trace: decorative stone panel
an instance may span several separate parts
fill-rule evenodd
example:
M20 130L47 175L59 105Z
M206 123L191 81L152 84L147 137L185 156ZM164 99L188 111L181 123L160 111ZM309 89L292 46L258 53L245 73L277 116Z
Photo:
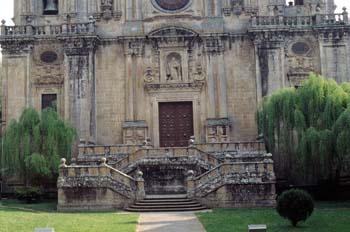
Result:
M125 121L123 127L123 138L124 144L131 145L144 144L142 143L146 140L148 132L148 127L146 121Z
M209 143L225 143L229 142L230 138L230 134L231 124L229 119L227 118L217 118L213 119L207 119L206 126L206 141Z

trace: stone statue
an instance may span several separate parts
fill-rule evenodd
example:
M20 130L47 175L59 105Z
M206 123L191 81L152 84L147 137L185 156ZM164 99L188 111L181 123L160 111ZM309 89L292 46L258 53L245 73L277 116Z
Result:
M168 60L167 69L167 80L170 81L178 80L181 81L182 79L182 71L181 62L174 57L173 56L169 62Z

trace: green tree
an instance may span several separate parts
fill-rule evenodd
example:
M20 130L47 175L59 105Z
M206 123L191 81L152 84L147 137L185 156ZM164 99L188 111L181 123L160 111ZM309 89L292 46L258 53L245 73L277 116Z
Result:
M285 170L287 170L287 176L291 177L290 181L295 180L311 183L326 179L338 180L341 170L348 169L347 165L350 155L350 83L339 85L333 80L325 80L323 77L311 74L309 79L302 84L298 89L292 88L286 88L280 90L271 96L264 99L260 105L258 110L257 117L260 133L264 134L268 149L278 157L282 156L287 163Z
M72 151L72 145L76 136L76 130L69 124L60 119L54 108L48 108L44 110L39 114L35 109L29 108L23 111L19 121L12 120L5 131L3 139L3 153L1 157L1 167L5 172L6 176L18 176L25 182L26 186L31 185L37 185L36 181L41 179L54 180L57 176L60 157L66 157L70 159Z

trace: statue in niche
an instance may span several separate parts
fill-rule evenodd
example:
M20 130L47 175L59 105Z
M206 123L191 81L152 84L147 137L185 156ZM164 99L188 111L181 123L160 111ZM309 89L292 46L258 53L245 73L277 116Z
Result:
M182 69L181 60L181 56L175 53L173 53L168 56L166 69L167 81L181 81L183 80L182 75Z

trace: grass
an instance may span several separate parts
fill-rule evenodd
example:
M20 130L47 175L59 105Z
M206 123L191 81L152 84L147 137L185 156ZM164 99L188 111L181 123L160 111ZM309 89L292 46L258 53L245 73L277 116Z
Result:
M135 232L138 216L137 214L120 214L117 212L79 213L74 214L72 213L56 213L56 202L48 202L37 204L23 204L17 201L3 201L0 207L0 232L27 232L33 231L37 228L54 228L56 232L113 232L117 231L128 232Z
M267 224L269 232L285 232L289 231L300 232L343 232L350 231L350 202L346 202L344 203L321 203L316 205L316 208L312 216L305 222L300 223L297 228L293 228L288 221L281 218L275 210L276 209L219 209L215 210L211 213L202 213L196 214L208 232L246 232L249 224Z

